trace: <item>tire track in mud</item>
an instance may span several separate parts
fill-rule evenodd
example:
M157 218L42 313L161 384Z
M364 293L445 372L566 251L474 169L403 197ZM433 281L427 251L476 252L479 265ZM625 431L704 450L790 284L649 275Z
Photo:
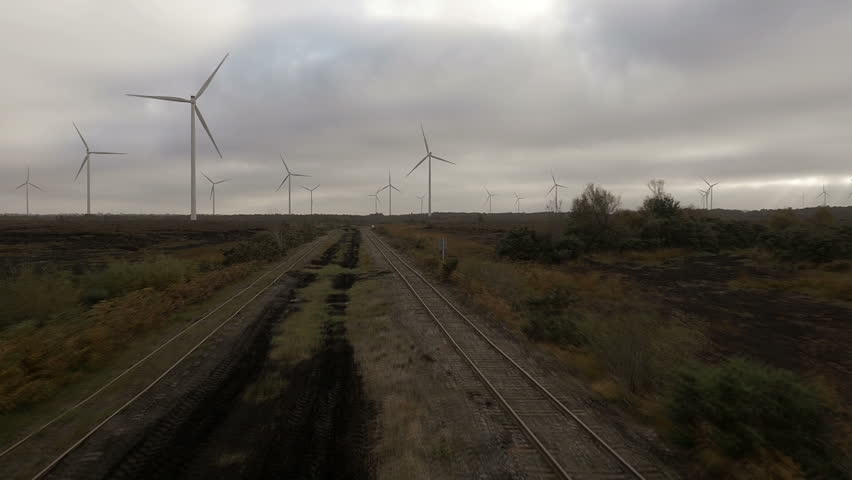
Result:
M349 231L308 266L290 275L289 284L272 299L258 316L229 347L208 374L202 378L188 378L181 388L185 392L138 436L123 440L130 443L119 461L103 473L85 472L65 478L169 479L174 478L207 478L369 479L374 475L368 462L370 430L374 418L372 402L366 398L352 348L347 339L344 318L349 299L346 292L358 279L354 272L324 278L335 290L324 299L329 314L321 326L319 348L309 358L293 365L269 357L274 327L288 321L287 314L299 308L298 290L320 280L322 270L330 265L344 247L339 266L351 269L357 267L360 236L358 231ZM247 395L248 390L273 379L275 388L261 395Z

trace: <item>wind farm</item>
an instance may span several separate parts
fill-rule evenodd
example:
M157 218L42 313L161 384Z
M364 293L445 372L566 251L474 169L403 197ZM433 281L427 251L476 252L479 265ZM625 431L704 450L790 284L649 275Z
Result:
M0 130L0 295L0 478L12 480L243 479L549 478L567 480L852 479L849 455L852 395L852 188L846 80L852 73L836 46L852 42L852 4L822 1L797 10L783 2L764 2L758 16L732 2L706 0L643 2L478 2L318 2L298 7L291 2L148 2L138 5L92 0L80 4L11 2L0 19L5 69Z

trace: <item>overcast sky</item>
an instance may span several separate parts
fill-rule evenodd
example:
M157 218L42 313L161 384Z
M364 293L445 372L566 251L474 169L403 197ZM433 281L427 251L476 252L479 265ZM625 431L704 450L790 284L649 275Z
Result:
M394 196L394 213L416 212L427 187L426 165L405 177L425 153L418 122L423 122L433 152L458 164L433 163L433 210L438 211L480 211L487 187L499 196L493 199L495 212L512 210L514 191L524 197L524 210L543 210L552 170L564 186L560 199L574 197L586 182L594 182L622 196L625 208L639 205L649 178L665 178L667 189L685 204L697 204L702 175L716 183L715 207L735 209L773 208L814 204L824 182L834 204L848 205L852 184L852 2L845 0L505 0L405 0L321 1L233 0L62 1L4 0L0 22L0 212L23 212L26 165L32 166L32 181L47 192L31 191L31 210L36 213L85 212L85 176L73 182L85 151L71 124L75 121L93 149L127 151L129 155L92 158L92 211L134 213L189 213L189 109L186 105L127 97L125 93L189 96L197 90L226 52L231 54L198 104L225 158L220 160L199 124L197 166L213 178L234 178L217 188L217 213L286 213L287 192L274 192L284 175L278 152L284 152L293 171L313 176L293 186L322 184L314 194L316 212L369 213L374 206L368 195L387 182L388 169L401 192ZM209 184L198 176L199 214L210 211ZM293 188L293 213L307 213L308 192Z

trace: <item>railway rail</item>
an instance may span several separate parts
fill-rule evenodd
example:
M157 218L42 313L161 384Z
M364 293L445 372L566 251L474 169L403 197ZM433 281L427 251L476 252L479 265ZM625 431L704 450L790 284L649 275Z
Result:
M58 465L112 419L143 396L203 345L256 299L270 288L286 274L298 266L322 242L318 239L304 246L296 255L276 265L259 276L248 285L188 325L140 359L83 399L25 435L0 451L0 459L13 457L15 450L40 435L47 434L52 426L73 412L85 406L120 380L127 376L166 347L227 306L242 299L247 299L180 357L172 363L156 378L78 438L59 454L52 459L31 478L37 480L44 478ZM273 278L267 282L261 281L270 277Z
M558 397L501 348L429 281L381 239L371 232L366 235L379 252L418 300L426 312L473 371L548 463L557 477L570 480L602 479L613 480L659 480L669 478L650 463L640 460L629 460L598 433L599 427L581 417L586 415L568 408Z

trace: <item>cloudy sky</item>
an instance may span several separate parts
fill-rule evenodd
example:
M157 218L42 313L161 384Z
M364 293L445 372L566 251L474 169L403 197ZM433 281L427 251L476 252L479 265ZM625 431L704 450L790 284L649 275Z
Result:
M425 153L419 129L422 120L433 152L458 164L433 163L434 211L481 211L485 184L495 194L494 211L511 210L514 191L524 197L525 210L543 210L551 169L566 188L559 198L571 198L589 181L622 195L624 207L635 207L646 193L647 179L664 178L668 189L686 204L697 203L701 175L716 183L716 207L742 209L773 208L814 204L824 182L835 204L847 205L852 187L852 3L845 0L505 0L405 0L319 1L233 0L62 1L4 0L0 22L0 213L24 210L23 183L29 163L33 182L48 190L31 192L31 210L40 213L85 211L85 176L73 182L85 151L71 124L75 120L93 149L127 151L128 155L92 159L93 212L186 213L189 208L189 109L186 105L127 97L125 93L184 96L193 95L227 51L231 55L198 103L224 155L220 160L199 125L197 162L200 170L215 178L234 178L217 189L217 213L266 213L287 211L287 193L274 191L283 177L278 152L285 152L292 170L314 176L298 184L322 184L313 196L317 212L369 213L373 208L370 193L387 182L388 169L401 192L394 197L394 212L420 211L416 196L426 192L426 164L406 178L408 172ZM199 176L199 213L210 212L209 185ZM293 189L293 213L307 212L307 191Z

